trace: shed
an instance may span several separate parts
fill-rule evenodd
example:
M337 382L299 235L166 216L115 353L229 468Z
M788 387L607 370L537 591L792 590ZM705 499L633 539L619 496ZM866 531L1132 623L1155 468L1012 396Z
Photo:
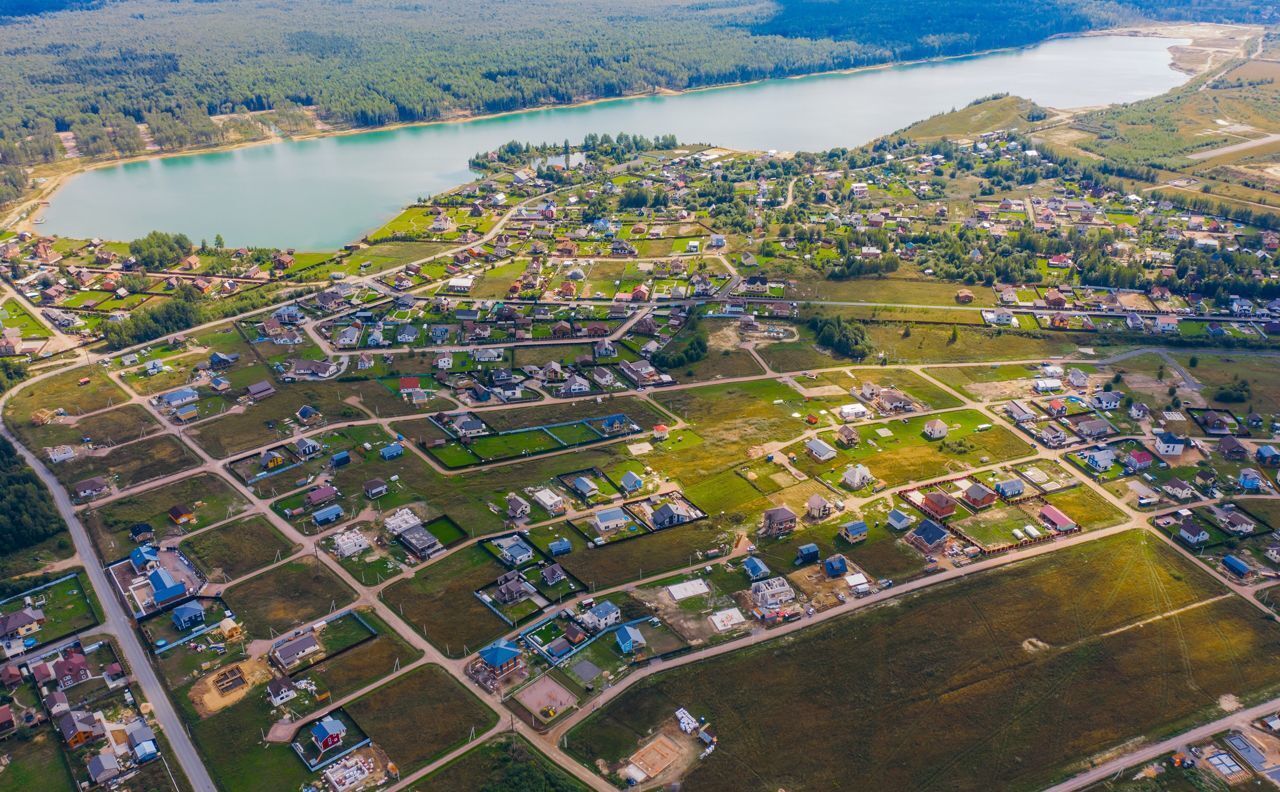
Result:
M817 562L820 558L820 550L816 544L811 543L803 545L798 548L796 557L795 564L800 565Z
M554 540L548 544L548 552L554 557L569 554L572 550L572 543L566 538L561 537Z
M1250 567L1234 555L1226 555L1223 559L1223 565L1225 569L1238 577L1244 578L1250 575L1252 571Z
M333 504L316 511L313 516L313 521L317 526L333 523L342 517L344 512L341 506L337 504Z
M383 460L390 460L402 456L404 452L403 446L399 443L392 443L383 447L380 451L380 455Z

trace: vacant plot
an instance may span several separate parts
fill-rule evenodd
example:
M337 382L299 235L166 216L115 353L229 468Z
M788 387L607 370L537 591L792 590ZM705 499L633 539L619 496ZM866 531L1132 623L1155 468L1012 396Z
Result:
M245 621L249 630L260 636L270 630L279 633L300 625L309 623L351 602L355 594L322 563L310 557L303 557L226 589L222 596L229 607Z
M417 659L422 653L410 646L370 610L365 610L359 615L377 631L377 636L346 651L335 657L324 660L309 668L303 676L317 683L319 689L327 691L333 698L340 698L364 687Z
M590 588L605 588L698 562L702 552L732 543L733 515L716 515L699 521L673 527L625 541L611 542L604 546L585 549L557 559L564 569Z
M189 432L191 438L213 456L223 458L263 445L275 436L286 436L284 430L301 406L308 405L319 411L330 422L365 418L369 415L358 407L346 402L347 398L356 399L347 383L307 381L286 385L276 382L277 393L261 402L249 406L242 411L228 414L199 425ZM293 434L291 426L286 434Z
M53 466L53 472L66 486L93 476L101 476L110 480L114 477L114 484L119 489L126 489L156 478L173 474L195 466L200 458L173 435L161 435L116 447L101 455L81 456Z
M234 516L248 508L248 502L218 475L202 473L122 498L83 513L82 518L99 549L106 558L117 558L135 544L129 536L130 527L141 522L150 525L158 537L172 536ZM184 527L174 524L167 514L174 505L185 505L193 510L196 519Z
M181 543L180 547L186 555L192 559L208 579L216 581L234 580L292 554L299 548L278 532L265 517L255 515L199 534Z
M680 705L707 719L719 736L718 750L690 772L688 786L702 790L811 790L839 788L973 790L1042 788L1079 767L1082 759L1141 735L1164 734L1221 714L1218 697L1230 694L1250 703L1275 694L1280 676L1266 659L1280 649L1280 630L1239 598L1219 599L1219 584L1152 536L1134 530L934 588L881 608L652 678L629 690L569 734L568 748L587 764L598 758L614 763L628 755ZM822 751L773 751L767 745L801 745L821 733ZM857 668L859 673L832 673L832 668Z
M1091 486L1081 485L1070 489L1050 494L1044 497L1047 502L1059 508L1076 522L1084 530L1098 529L1120 524L1125 518L1125 514Z
M31 414L40 409L55 410L62 408L68 415L75 416L96 411L128 401L129 395L119 386L99 367L86 368L82 367L63 372L41 380L37 385L27 387L10 397L5 407L5 419L12 425L30 421Z
M373 739L404 772L411 772L467 741L471 732L481 733L497 722L497 715L439 666L428 664L411 671L347 705L345 709L367 735Z
M475 590L494 582L506 569L487 551L477 544L460 550L405 579L388 586L381 595L383 600L437 647L451 657L462 657L498 637L507 629L507 625L473 595Z
M479 790L541 789L558 792L584 792L589 788L559 768L518 735L508 734L497 737L472 749L462 756L428 776L415 788L421 792L475 792Z
M58 789L67 790L76 789L58 740L50 726L35 731L30 737L24 739L18 738L8 740L4 746L8 761L0 775L0 792L26 792L37 789L54 790Z
M41 426L28 422L19 422L11 426L23 442L38 453L46 446L68 445L77 446L78 453L84 453L87 449L81 443L90 442L99 446L110 446L138 439L159 430L160 426L142 406L130 404L118 408L102 411L86 417L68 416Z
M952 342L952 328L945 325L911 325L911 333L904 338L904 324L867 324L866 328L869 341L877 352L883 352L890 363L931 363L1042 358L1073 353L1082 345L1094 344L1094 339L1075 337L1068 333L1037 335L1004 332L960 326L955 326L955 340Z

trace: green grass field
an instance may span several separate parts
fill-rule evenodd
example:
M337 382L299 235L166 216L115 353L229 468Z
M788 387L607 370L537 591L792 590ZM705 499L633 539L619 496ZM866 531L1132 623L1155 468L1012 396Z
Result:
M354 593L324 565L311 557L303 557L237 584L225 590L223 597L228 606L244 621L248 630L258 636L267 637L269 629L279 633L296 626L309 623L354 600Z
M126 489L156 478L176 473L195 466L200 458L173 435L161 435L144 439L114 448L102 456L80 456L54 466L53 471L60 481L67 485L95 476L113 479L117 489Z
M0 776L0 792L25 792L36 789L55 791L60 790L72 790L77 788L71 775L58 738L49 726L37 730L28 738L13 737L5 742L4 751L9 760Z
M1220 715L1219 696L1230 693L1249 703L1275 694L1280 676L1264 659L1280 649L1280 630L1238 598L1206 603L1223 591L1208 575L1149 535L1134 530L911 595L892 606L841 618L783 641L774 641L657 676L631 688L569 734L568 749L584 762L627 757L678 705L707 718L720 740L717 751L690 771L687 786L705 790L810 790L840 788L971 790L1044 788L1077 768L1081 759L1140 735L1159 736ZM821 750L766 751L765 745L808 745L821 734ZM1138 623L1195 603L1203 604L1136 627Z
M285 558L297 550L298 546L291 543L262 516L256 515L203 532L181 543L180 547L210 580L225 581L234 580L274 562L277 557Z
M116 500L101 507L87 510L82 514L82 518L97 546L106 558L118 558L135 545L129 536L129 528L136 523L148 523L160 537L179 535L184 532L184 527L174 525L167 515L173 505L183 504L195 510L196 522L184 526L187 531L214 523L243 512L248 506L247 500L241 496L220 476L202 473Z
M426 777L414 789L420 792L475 792L477 790L545 790L549 792L584 792L589 788L559 768L518 735L503 735L475 747L462 756Z
M467 741L473 728L476 733L484 732L497 721L498 716L438 665L424 665L409 672L347 705L345 710L357 723L397 764L403 773L411 772Z
M389 586L381 594L382 600L449 657L465 657L464 645L471 653L505 632L507 625L489 610L474 596L473 591L491 583L506 570L484 548L475 545L461 549L413 575Z

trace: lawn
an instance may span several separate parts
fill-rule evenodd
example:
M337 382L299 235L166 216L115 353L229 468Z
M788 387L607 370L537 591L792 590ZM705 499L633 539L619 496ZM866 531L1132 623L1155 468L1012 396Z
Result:
M1280 686L1280 675L1266 659L1280 649L1280 629L1236 598L1207 602L1224 590L1206 574L1149 534L1134 530L909 595L893 606L839 618L782 641L773 641L653 677L628 690L569 734L567 748L586 764L600 757L612 763L628 755L680 705L707 719L720 739L716 752L693 768L686 785L702 790L933 789L947 790L1040 789L1079 769L1081 760L1142 734L1154 738L1221 715L1219 696L1231 693L1247 704L1272 696ZM765 745L806 745L822 734L822 750L774 751ZM1137 623L1193 603L1206 604L1133 628ZM856 669L856 673L832 673L833 668Z
M471 733L482 733L495 724L498 716L438 665L427 664L414 669L347 705L345 709L361 728L399 767L402 773L410 773L469 740Z
M242 412L228 414L199 425L189 432L191 438L213 456L223 458L260 446L270 441L273 436L287 437L292 434L292 426L285 430L286 422L291 421L298 409L305 405L315 408L331 423L368 417L364 411L343 401L351 395L349 383L307 381L290 384L274 383L277 393L263 401L249 406Z
M223 595L225 602L246 624L248 631L265 638L268 630L278 633L309 623L351 602L355 594L322 563L310 557L302 557L226 589Z
M0 775L0 792L29 792L33 790L71 790L77 789L58 741L51 726L37 729L29 738L14 737L6 741L4 748L8 761Z
M903 338L903 324L867 324L866 328L869 341L878 354L883 352L890 363L930 363L1044 358L1075 353L1083 340L1086 345L1094 343L1096 339L1080 339L1069 333L1046 334L1042 336L956 326L956 340L952 342L952 327L945 325L912 325L910 336Z
M135 440L157 431L162 427L141 405L129 404L115 409L105 410L83 418L69 417L40 426L27 421L11 424L14 430L28 447L39 454L44 446L69 445L76 447L78 455L88 452L82 445L86 438L97 446L109 446Z
M543 790L559 792L584 792L589 788L555 765L519 735L507 734L495 738L470 750L462 756L426 777L415 789L424 792L476 792L480 790Z
M26 388L11 397L5 407L5 419L12 425L27 421L33 412L41 408L51 410L64 409L68 415L77 415L97 411L129 400L128 394L112 380L101 367L80 367L56 374L41 380L38 385ZM82 379L89 379L85 385L79 384Z
M508 626L473 595L475 590L494 582L506 569L487 551L477 544L461 549L406 578L387 587L381 594L382 600L449 657L462 657L503 634Z
M192 559L209 580L218 581L234 580L292 554L299 548L288 540L261 515L255 515L201 533L181 543L179 548Z
M34 598L45 597L45 604L41 606L46 620L34 637L41 644L48 643L93 626L100 622L97 605L92 599L94 593L81 569L73 577L30 594ZM25 606L22 598L12 598L0 606L0 613L6 614L16 612Z
M377 631L377 636L348 650L337 656L322 660L298 676L314 681L320 690L329 692L333 698L341 698L368 685L417 659L422 653L408 644L370 610L362 610L360 616Z
M1045 496L1046 502L1057 507L1074 520L1084 530L1093 530L1112 526L1124 522L1125 514L1089 485L1081 485L1066 490L1052 493Z

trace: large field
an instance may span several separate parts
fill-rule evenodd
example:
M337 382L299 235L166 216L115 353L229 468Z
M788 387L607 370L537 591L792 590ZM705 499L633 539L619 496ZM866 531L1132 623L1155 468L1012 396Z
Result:
M226 603L244 621L251 632L264 637L268 629L280 633L290 628L309 623L349 603L353 598L353 592L324 565L310 557L303 557L228 588L222 595Z
M1221 714L1218 697L1232 695L1247 703L1275 693L1280 676L1266 659L1280 649L1280 631L1239 598L1219 598L1224 591L1205 574L1150 535L1135 530L952 583L861 615L843 617L782 642L772 642L661 675L628 691L569 735L569 748L584 761L622 759L679 705L707 718L720 739L716 753L693 768L687 784L700 790L935 789L1039 789L1080 767L1081 760L1140 735L1155 737ZM810 750L772 750L778 745L811 746Z
M357 723L397 764L403 773L411 772L468 740L471 732L482 733L496 722L497 716L443 669L435 665L424 665L409 672L347 705L346 710Z

